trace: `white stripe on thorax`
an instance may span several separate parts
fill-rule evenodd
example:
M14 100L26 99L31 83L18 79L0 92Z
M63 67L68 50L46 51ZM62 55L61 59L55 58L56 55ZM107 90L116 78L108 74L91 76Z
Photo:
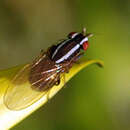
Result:
M72 38L74 38L80 33L74 33L72 36Z
M53 52L52 58L54 58L54 57L60 48L67 43L70 39L69 39L67 40L66 40L58 46L54 53Z
M80 43L81 46L84 42L88 41L88 37L85 37Z
M80 45L78 43L76 46L72 48L69 52L58 60L57 59L56 63L59 63L65 60L71 56L78 48L79 50Z

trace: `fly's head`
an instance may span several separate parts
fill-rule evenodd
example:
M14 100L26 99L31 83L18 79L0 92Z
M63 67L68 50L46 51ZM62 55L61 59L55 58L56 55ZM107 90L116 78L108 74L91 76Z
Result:
M91 38L92 34L86 34L86 30L85 27L81 33L76 32L72 32L68 34L67 39L63 41L58 44L51 47L51 52L50 50L51 54L50 59L56 63L57 64L61 63L65 61L71 61L75 59L73 58L76 58L79 53L80 55L80 50L84 50L84 51L88 49L89 44L88 41L88 40L90 36Z
M82 32L80 33L76 32L72 32L68 34L68 38L71 39L73 39L79 46L80 44L80 49L83 49L85 51L88 49L89 45L88 39L94 35L91 33L86 33L86 28L83 28Z

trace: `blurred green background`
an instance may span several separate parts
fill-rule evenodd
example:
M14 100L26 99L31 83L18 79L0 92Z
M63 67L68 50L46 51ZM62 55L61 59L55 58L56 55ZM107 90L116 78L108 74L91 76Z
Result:
M13 128L11 130L85 130L130 130L130 0L107 0L109 1L101 0L55 0L6 0L4 1L0 1L0 69L8 68L20 64L26 63L32 61L39 53L41 49L45 49L51 45L56 43L59 39L63 39L70 31L81 31L82 27L86 27L88 31L94 33L94 37L90 38L90 47L83 58L87 59L102 59L105 63L104 69L101 69L93 65L85 69L76 75L72 80L67 83L67 87L63 89L51 100L44 106Z

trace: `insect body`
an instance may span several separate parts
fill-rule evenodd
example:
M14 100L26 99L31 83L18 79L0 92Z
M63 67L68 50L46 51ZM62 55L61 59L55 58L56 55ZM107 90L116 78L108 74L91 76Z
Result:
M26 65L18 74L16 74L12 80L12 83L7 90L7 91L4 97L4 101L6 105L9 109L16 110L23 109L37 101L40 98L51 88L55 85L58 85L60 82L61 74L69 72L69 70L73 65L80 57L82 53L81 54L81 50L87 50L88 46L88 38L92 35L90 34L85 34L85 28L82 33L73 32L69 34L67 39L61 42L56 45L51 46L46 52L41 52L41 55L30 64Z

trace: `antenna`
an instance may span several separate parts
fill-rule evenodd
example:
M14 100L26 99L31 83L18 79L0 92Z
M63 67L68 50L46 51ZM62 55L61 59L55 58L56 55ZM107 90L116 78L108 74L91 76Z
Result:
M87 28L83 27L82 32L85 37L86 34L86 29Z

